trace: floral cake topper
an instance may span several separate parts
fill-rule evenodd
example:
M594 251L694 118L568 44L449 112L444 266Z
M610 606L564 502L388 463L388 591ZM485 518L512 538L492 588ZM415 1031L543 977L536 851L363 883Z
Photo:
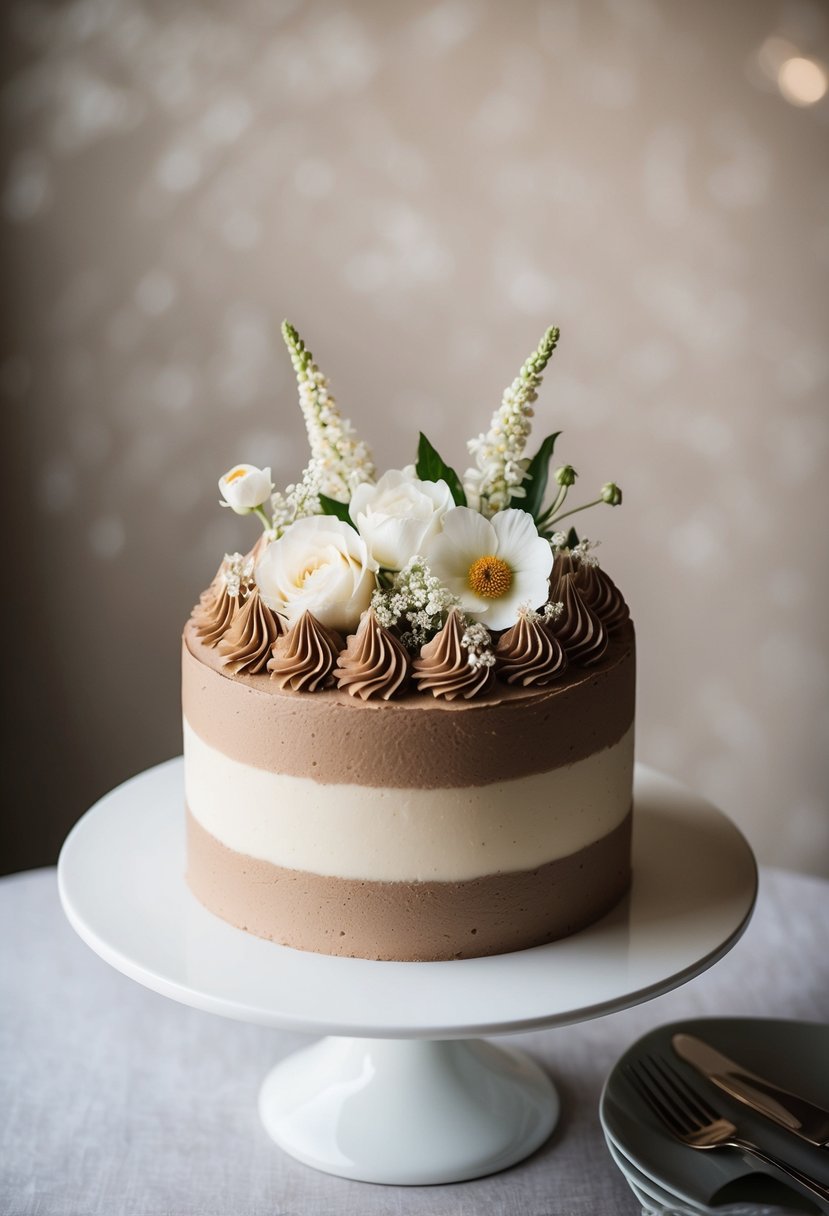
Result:
M249 556L229 555L196 614L200 635L232 654L236 670L244 670L245 645L255 650L259 672L271 648L270 672L285 670L287 647L294 672L299 633L290 645L285 638L302 621L304 646L330 666L312 687L331 685L339 671L349 691L381 688L383 681L354 676L355 663L371 666L371 653L395 654L396 691L405 684L400 667L411 659L414 681L437 696L474 695L489 681L500 664L524 683L544 681L520 677L526 666L515 647L547 655L543 666L550 678L564 669L568 649L596 653L584 634L606 633L598 606L618 624L623 618L616 589L597 567L590 545L561 523L589 506L621 504L621 489L608 481L593 501L572 507L567 499L578 475L570 464L550 470L559 431L546 436L532 456L526 454L534 406L545 369L559 341L559 329L550 327L505 392L486 432L467 443L473 462L461 478L421 433L414 464L377 474L370 450L338 408L327 381L295 328L286 321L281 329L295 370L311 455L298 481L282 490L273 488L270 468L236 464L218 480L223 504L239 514L255 514L265 530ZM454 662L469 670L461 682L434 674ZM554 635L574 633L578 639L563 648ZM346 677L339 653L350 635ZM222 638L232 629L232 647ZM565 595L578 601L568 610Z

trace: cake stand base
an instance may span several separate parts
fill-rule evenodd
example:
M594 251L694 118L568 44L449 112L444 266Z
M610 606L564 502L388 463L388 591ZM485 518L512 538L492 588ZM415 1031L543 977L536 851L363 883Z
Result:
M557 1094L550 1079L523 1053L479 1040L401 1040L329 1037L290 1056L269 1073L260 1092L259 1111L266 1130L279 1146L303 1163L325 1172L356 1180L399 1185L421 1185L464 1181L499 1171L525 1158L547 1140L560 1114Z

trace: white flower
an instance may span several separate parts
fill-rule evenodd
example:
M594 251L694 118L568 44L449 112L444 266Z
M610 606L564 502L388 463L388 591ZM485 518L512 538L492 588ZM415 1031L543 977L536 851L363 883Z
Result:
M376 484L364 483L356 488L350 502L349 513L368 547L371 556L385 569L400 571L413 556L420 553L425 543L440 530L442 518L455 505L446 481L422 481L416 477L414 466L408 466L402 470L391 470L385 473Z
M265 604L294 624L307 609L325 626L346 633L356 628L362 613L369 605L376 585L375 575L376 565L370 557L364 541L350 525L333 516L310 516L298 520L289 526L281 537L269 544L256 566L256 581Z
M240 464L233 467L219 479L218 486L225 501L237 514L248 514L260 507L268 500L273 489L270 468L263 469L247 464Z
M424 556L433 574L458 598L461 608L474 620L483 622L490 630L505 630L516 622L520 604L529 603L533 608L546 602L553 557L549 542L541 538L529 513L512 508L497 513L488 520L470 508L456 507L444 516L442 532L429 541Z
M344 503L360 483L374 480L374 466L369 448L357 435L350 421L342 416L330 392L327 378L323 375L296 329L285 320L282 331L297 377L300 404L305 421L311 450L311 462L303 478L312 477L317 490Z
M489 431L468 442L468 449L475 458L476 466L465 471L463 482L468 502L487 516L509 505L513 497L526 497L526 489L523 485L529 461L524 454L533 415L532 405L536 400L544 371L559 339L559 328L552 327L547 330L535 352L526 360L517 377L504 392L501 406L493 413Z

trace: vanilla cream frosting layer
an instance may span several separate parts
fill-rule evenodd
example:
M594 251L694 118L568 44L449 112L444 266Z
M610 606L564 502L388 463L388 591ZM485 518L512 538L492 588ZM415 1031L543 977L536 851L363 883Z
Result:
M208 833L231 850L276 866L339 878L389 882L464 881L492 873L529 870L584 849L617 828L630 810L633 768L633 727L616 744L555 770L468 788L389 788L318 782L308 778L271 772L234 760L204 741L184 719L186 801L191 813Z

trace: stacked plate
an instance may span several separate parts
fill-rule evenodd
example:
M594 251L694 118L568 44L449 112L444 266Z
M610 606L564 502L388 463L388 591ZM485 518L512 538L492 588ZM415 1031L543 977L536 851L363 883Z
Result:
M683 1144L669 1133L630 1080L629 1067L650 1055L670 1062L717 1113L735 1122L741 1134L772 1152L802 1172L826 1185L829 1181L829 1148L814 1147L721 1091L677 1057L671 1044L674 1033L692 1034L745 1068L823 1107L829 1106L829 1025L756 1019L731 1018L695 1020L659 1027L635 1043L617 1063L606 1082L600 1102L600 1117L609 1152L647 1214L670 1216L799 1216L803 1213L829 1213L829 1204L806 1195L768 1167L734 1149L696 1150Z

